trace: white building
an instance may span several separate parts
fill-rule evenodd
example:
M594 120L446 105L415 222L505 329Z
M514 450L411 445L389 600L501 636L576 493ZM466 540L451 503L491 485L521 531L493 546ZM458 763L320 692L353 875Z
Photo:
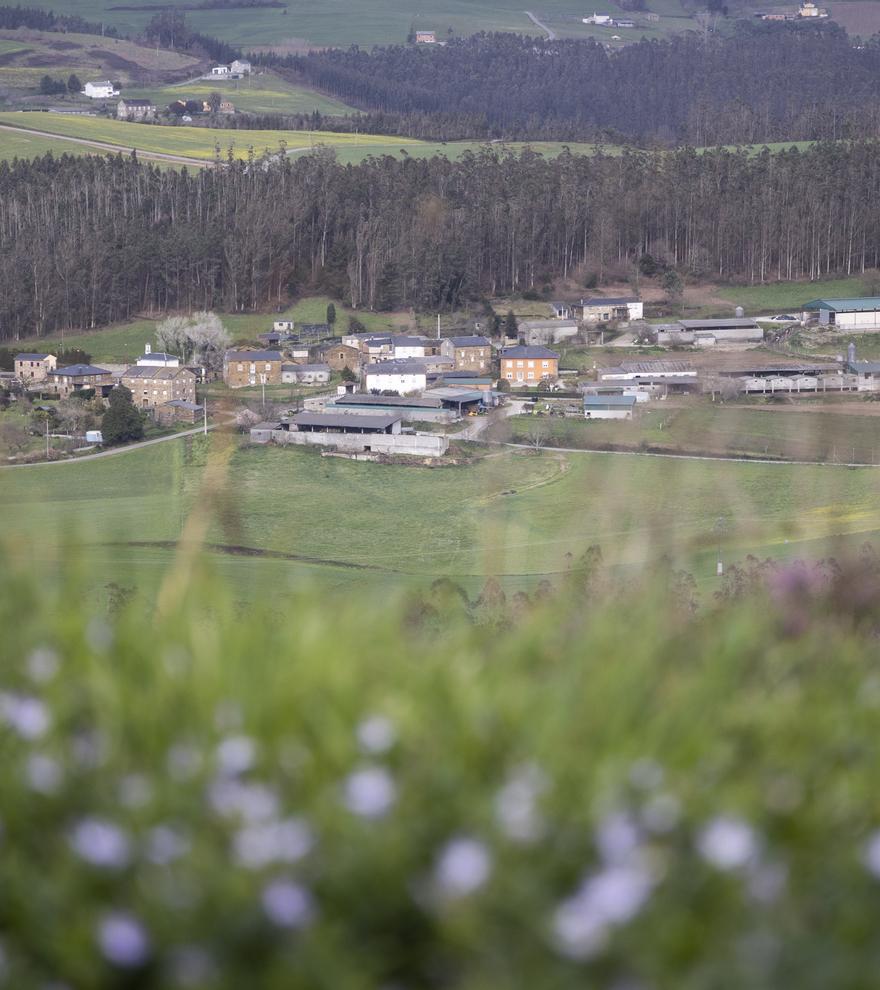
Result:
M230 76L230 67L227 65L216 65L211 68L210 73L211 77L220 77L222 78Z
M141 367L171 367L176 368L180 367L180 358L163 352L152 352L150 343L145 346L144 354L138 358L136 364Z
M425 341L420 337L401 335L391 336L391 342L393 350L393 358L397 360L415 358L421 358L425 356Z
M400 395L407 395L425 389L427 384L427 368L423 361L410 360L395 360L370 364L364 367L365 387L368 392L393 392Z
M593 322L630 321L643 319L643 302L635 297L589 297L581 300L572 307L575 312L579 312L584 322Z
M632 419L637 399L634 395L587 395L584 399L584 414L586 419Z
M294 329L294 320L277 320L273 322L273 330L276 332L292 332Z
M613 19L610 15L594 13L591 17L582 18L583 23L588 24L592 24L600 26L613 26Z
M328 364L293 364L283 364L281 370L282 383L287 384L298 383L308 385L328 384L331 377L331 370Z
M97 81L86 83L82 92L86 97L93 99L106 99L116 97L120 95L120 91L115 89L111 81Z
M860 332L880 330L880 297L856 297L836 299L818 299L804 305L804 322L816 322L821 326L845 331Z
M600 368L598 372L599 381L626 381L635 382L645 379L655 380L664 378L673 379L686 378L696 380L698 376L697 370L689 362L660 360L656 361L643 361L623 362L620 366Z
M231 74L240 76L252 74L252 65L248 60L242 59L234 59L230 65L230 70Z

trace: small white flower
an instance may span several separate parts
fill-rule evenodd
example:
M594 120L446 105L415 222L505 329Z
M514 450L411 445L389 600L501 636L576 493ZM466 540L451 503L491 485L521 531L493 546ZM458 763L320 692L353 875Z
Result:
M553 940L559 952L568 957L580 961L593 957L603 949L608 939L608 928L589 903L579 896L575 896L561 903L554 913L552 921Z
M516 769L495 797L494 806L496 821L503 832L511 840L525 843L537 841L544 832L544 821L536 804L547 785L546 779L538 767L527 765Z
M225 738L217 747L216 756L220 771L229 775L236 775L244 773L252 767L256 758L256 745L250 737L238 735Z
M41 700L33 697L8 694L0 694L0 716L21 737L28 740L32 740L42 737L49 729L51 720L48 708Z
M105 820L90 818L79 822L74 828L70 841L75 852L88 863L101 868L118 869L122 868L128 863L130 856L130 842L125 833L117 826Z
M146 856L153 863L157 865L167 865L187 854L190 848L190 842L184 835L167 825L158 825L149 831L146 842Z
M276 925L283 928L298 929L308 925L314 914L313 900L309 891L301 885L287 880L274 880L264 887L261 898L263 909L268 919Z
M235 816L249 822L269 821L277 816L279 805L277 794L265 785L257 783L243 783L237 779L221 777L211 783L208 793L209 800L212 806L218 813L228 817Z
M379 715L374 715L365 719L358 725L356 733L361 749L365 752L372 754L380 754L390 750L396 740L396 731L392 722L386 717Z
M148 779L143 774L129 774L120 781L119 788L119 800L124 807L131 808L143 807L150 802L153 796L153 788Z
M346 806L352 813L365 818L380 818L390 810L396 799L396 786L390 772L383 767L374 766L364 768L350 774L345 782L343 799Z
M455 899L465 897L480 889L488 880L492 871L492 857L486 845L482 842L473 838L464 837L451 840L441 852L436 864L434 874L435 884L439 894L445 899Z
M606 863L613 864L626 863L639 850L641 837L637 823L628 813L615 812L602 819L595 831L595 843L602 858Z
M246 868L259 869L276 862L291 863L296 862L308 854L314 844L314 837L311 828L302 819L292 818L282 822L248 825L237 832L233 841L234 854L238 863Z
M757 856L758 846L755 834L750 825L741 819L730 817L717 817L711 821L702 829L697 842L698 849L702 857L713 866L722 870L734 870L745 866Z
M582 888L580 895L590 904L602 922L611 925L616 925L628 922L638 914L648 899L653 886L652 877L646 869L632 866L616 865L604 869L588 879Z
M150 952L150 942L146 931L139 921L129 914L114 913L106 916L99 923L97 937L99 947L104 957L114 965L125 968L132 968L140 966L148 959Z
M54 677L60 665L59 657L55 651L48 647L38 647L27 657L26 666L28 676L36 683L46 683Z
M871 834L864 848L863 855L863 860L864 864L870 873L880 880L880 829Z
M25 763L25 776L30 787L37 792L48 795L56 793L60 788L63 776L60 764L52 758L42 754L33 753L29 755Z

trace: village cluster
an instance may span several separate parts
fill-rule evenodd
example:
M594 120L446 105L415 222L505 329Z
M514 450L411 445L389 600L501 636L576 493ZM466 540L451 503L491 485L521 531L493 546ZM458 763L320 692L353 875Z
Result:
M297 410L249 428L253 443L316 445L354 456L404 455L435 458L447 452L450 436L477 437L480 427L447 431L443 427L517 399L516 411L530 411L538 400L544 410L591 420L632 419L641 404L679 394L806 396L829 392L880 392L880 362L859 360L853 343L838 360L805 361L754 349L764 341L762 323L785 327L806 324L827 331L869 332L880 330L880 297L811 301L800 312L755 320L742 315L650 325L643 320L643 302L635 297L593 297L551 304L552 318L519 321L516 338L493 339L480 333L435 337L362 331L333 336L329 324L296 324L291 320L276 320L272 330L260 335L262 347L231 348L223 354L222 372L184 364L177 356L153 352L148 344L134 365L101 367L79 364L61 368L51 353L18 353L12 375L20 387L67 398L84 390L105 401L118 384L130 389L135 406L163 426L199 422L206 412L197 397L197 385L221 374L227 388L261 390L275 386L301 386L306 390ZM586 374L560 367L560 352L553 347L584 348L601 343L610 330L677 353L669 356L648 354L612 365L595 363Z

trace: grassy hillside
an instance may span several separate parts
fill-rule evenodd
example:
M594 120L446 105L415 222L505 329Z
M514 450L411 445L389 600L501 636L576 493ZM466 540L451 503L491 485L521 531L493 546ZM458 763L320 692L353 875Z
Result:
M323 132L250 130L242 131L184 126L136 124L101 118L68 117L38 113L0 113L0 124L37 129L43 132L108 143L149 152L176 155L207 162L214 159L219 145L221 159L225 159L230 149L235 158L246 159L252 149L258 155L266 151L277 153L284 142L287 154L307 154L319 146L332 147L342 163L357 162L370 155L399 155L404 151L411 156L426 157L442 153L452 158L465 152L479 149L483 145L473 142L435 143L391 136L343 134ZM560 153L563 147L569 147L575 152L590 154L596 150L594 145L538 142L528 146L550 156ZM516 152L526 145L513 143L505 146ZM0 149L5 135L0 132Z
M880 465L880 419L878 405L853 397L820 410L812 400L804 399L795 407L769 407L757 400L748 405L713 404L706 400L668 407L658 403L638 412L634 421L618 422L531 416L516 417L502 425L495 435L527 443L539 439L548 446L594 449L607 448L662 451L791 460L813 460L834 463L863 463Z
M17 554L52 564L66 540L77 538L86 545L83 584L96 597L112 581L153 594L192 511L206 500L218 513L207 534L220 567L246 601L277 594L278 585L319 577L324 585L409 585L448 575L472 589L494 574L510 588L533 587L542 576L559 581L575 556L597 543L614 566L638 567L665 554L693 569L701 581L714 581L715 524L724 517L728 560L748 553L823 556L837 534L857 543L880 529L880 471L683 461L626 456L498 451L467 466L435 468L358 464L296 449L226 447L224 438L178 440L96 462L4 469L0 500L6 532L16 537Z
M195 82L185 82L159 88L133 88L125 91L127 97L152 99L160 108L177 99L185 100L194 99L205 100L215 91L219 92L239 110L261 113L310 113L316 110L324 115L342 115L352 112L352 108L339 101L303 87L295 86L273 73L267 73L232 81L202 80Z
M484 31L509 31L540 36L545 34L530 21L522 7L511 0L442 0L429 8L417 10L403 0L374 0L353 8L349 0L292 0L286 8L226 9L186 11L187 21L197 30L240 45L280 46L372 44L403 43L412 25L420 29L435 30L440 39L447 37L450 28L459 36ZM108 0L40 0L39 4L63 13L76 13L91 20L114 24L125 33L140 30L150 18L150 12L113 10L116 5ZM593 32L579 22L594 11L576 0L546 0L534 13L561 37L582 36ZM692 22L680 19L684 12L680 0L661 0L652 6L661 16L659 24L649 26L644 33L650 36L691 26ZM609 13L621 13L613 2L608 8Z

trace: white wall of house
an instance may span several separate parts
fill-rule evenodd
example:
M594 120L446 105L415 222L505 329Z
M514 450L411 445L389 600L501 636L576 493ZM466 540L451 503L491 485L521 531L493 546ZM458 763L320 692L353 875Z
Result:
M393 356L395 360L402 359L421 358L425 356L425 346L421 344L394 344Z
M632 419L632 411L627 408L620 408L618 409L591 409L585 410L585 418L595 420L611 420Z
M880 329L880 310L861 312L839 312L835 314L835 325L837 329L857 332L871 331Z
M84 87L83 94L88 97L94 99L104 99L119 95L119 91L114 89L110 82L87 82Z
M365 383L367 391L394 391L401 395L409 394L426 389L427 382L426 374L413 372L401 373L384 373L378 374L367 371L365 377Z

